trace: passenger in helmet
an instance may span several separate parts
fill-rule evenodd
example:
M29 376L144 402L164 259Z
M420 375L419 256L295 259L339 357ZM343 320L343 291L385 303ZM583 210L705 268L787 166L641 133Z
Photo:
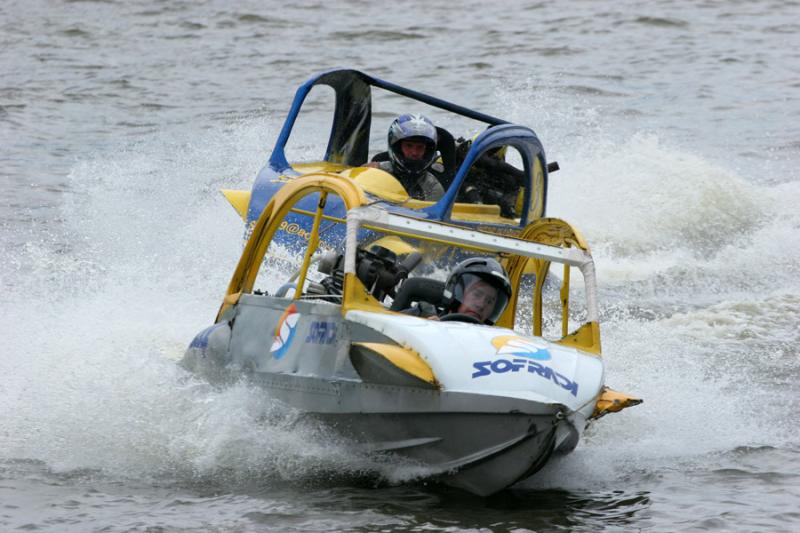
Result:
M456 266L442 287L441 282L419 278L413 278L406 281L409 291L402 285L395 303L406 304L416 300L416 305L403 309L393 305L393 309L400 310L404 313L434 319L446 319L460 320L490 325L494 324L506 309L512 293L511 284L502 266L493 258L475 257L463 261ZM417 296L408 293L418 291Z
M440 199L444 195L444 190L440 182L429 170L437 157L437 131L431 120L422 115L410 114L403 114L393 121L388 132L388 149L389 161L377 162L372 162L366 165L375 168L379 168L394 175L406 190L411 198L433 201Z

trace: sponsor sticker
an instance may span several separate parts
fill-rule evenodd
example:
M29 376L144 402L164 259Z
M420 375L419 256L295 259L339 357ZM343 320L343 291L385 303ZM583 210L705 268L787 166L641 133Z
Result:
M551 355L546 346L540 346L538 342L534 340L516 336L500 336L492 339L491 343L496 349L495 359L486 361L481 361L473 363L472 379L477 379L494 374L517 373L546 379L577 397L578 383L572 381L565 376L555 371L550 367L541 362L551 360Z
M310 236L310 232L303 227L299 224L294 222L290 223L285 220L283 220L279 226L279 230L285 231L287 233L291 235L297 235L306 240L309 240Z
M297 310L296 304L292 303L284 312L280 318L275 329L274 337L270 352L275 359L279 359L283 357L290 346L295 336L296 332L297 323L301 315Z
M315 321L311 324L309 333L305 340L306 343L324 345L334 344L337 336L337 325L335 322L321 321Z

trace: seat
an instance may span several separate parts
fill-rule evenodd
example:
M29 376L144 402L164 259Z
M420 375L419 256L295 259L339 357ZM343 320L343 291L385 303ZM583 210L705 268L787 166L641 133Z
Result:
M392 311L400 311L410 308L414 302L426 302L438 307L443 306L443 294L445 286L445 282L423 277L414 277L406 280L401 286L396 295L390 308Z

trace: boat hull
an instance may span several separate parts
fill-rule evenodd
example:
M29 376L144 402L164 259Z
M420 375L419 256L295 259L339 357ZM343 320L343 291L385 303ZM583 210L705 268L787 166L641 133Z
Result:
M243 295L220 322L198 334L184 357L184 366L215 381L247 378L263 388L270 397L324 424L363 451L397 456L420 466L420 478L432 479L483 496L502 490L540 469L552 453L570 452L576 445L602 387L603 367L599 358L536 338L522 337L512 330L463 323L427 320L407 315L353 310L342 315L340 306L312 300L293 300L265 295Z
M395 455L421 466L420 476L482 496L493 494L531 475L544 465L557 446L563 435L573 435L576 442L579 430L562 415L563 406L481 394L355 382L286 375L267 374L252 376L271 396L296 409L334 431L363 452Z

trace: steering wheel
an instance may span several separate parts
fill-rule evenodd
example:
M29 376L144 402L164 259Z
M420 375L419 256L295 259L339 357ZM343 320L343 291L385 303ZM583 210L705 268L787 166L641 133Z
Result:
M442 316L439 320L442 321L458 321L476 324L484 324L479 319L471 315L463 313L451 313Z

